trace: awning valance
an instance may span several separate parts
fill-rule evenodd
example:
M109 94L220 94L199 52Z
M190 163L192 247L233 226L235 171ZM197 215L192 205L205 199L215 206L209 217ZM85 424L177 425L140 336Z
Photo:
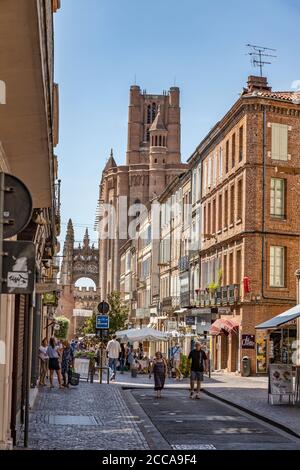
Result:
M293 320L297 319L300 315L300 304L288 310L260 324L255 327L257 329L271 329L279 327L281 325Z
M239 324L236 320L232 319L224 319L220 318L222 319L217 319L211 326L209 332L212 335L216 336L224 332L228 333L233 332L237 332L235 331L239 328Z

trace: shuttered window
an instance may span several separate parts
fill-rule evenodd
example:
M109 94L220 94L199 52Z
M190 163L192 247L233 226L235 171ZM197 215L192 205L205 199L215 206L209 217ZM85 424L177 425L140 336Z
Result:
M288 160L288 126L286 125L276 123L272 123L271 130L272 128L272 139L271 158L278 160Z
M275 217L284 218L285 214L285 180L280 178L271 178L270 202L270 216Z
M270 287L285 287L285 248L281 246L271 246L270 249Z

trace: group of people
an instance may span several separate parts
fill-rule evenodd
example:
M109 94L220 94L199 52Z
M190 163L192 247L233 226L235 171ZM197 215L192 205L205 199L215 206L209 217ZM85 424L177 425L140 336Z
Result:
M114 334L112 338L108 343L106 349L108 360L108 365L112 371L112 375L111 380L115 380L117 368L119 364L120 373L123 374L126 365L129 369L133 368L138 362L139 360L143 360L145 358L143 348L141 343L138 349L134 349L131 345L127 344L127 345L118 342Z
M208 371L208 358L199 340L189 354L188 359L190 362L191 367L190 378L190 398L200 399L201 382L203 382L203 374ZM130 346L125 348L124 344L120 344L117 340L115 335L108 343L106 349L108 357L109 366L112 370L112 380L115 380L118 361L120 364L121 373L123 373L125 361L131 366L135 359L133 350ZM157 398L161 398L161 392L164 387L166 378L168 373L168 368L167 363L160 351L157 351L151 365L150 376L153 372L154 380L154 388ZM181 369L182 355L182 349L179 343L172 348L171 355L172 366L175 370L177 380L183 380Z
M40 371L39 386L47 386L46 381L48 377L50 387L54 388L53 382L54 372L56 373L59 386L61 389L69 387L69 378L71 369L74 367L74 349L66 339L62 343L51 336L49 343L46 337L43 340L39 349Z

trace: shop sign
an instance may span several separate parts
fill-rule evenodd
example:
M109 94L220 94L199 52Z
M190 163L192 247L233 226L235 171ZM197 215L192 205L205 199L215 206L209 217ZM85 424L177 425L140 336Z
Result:
M191 326L195 325L195 317L193 316L186 316L185 320L186 326Z
M57 299L56 292L46 292L48 293L44 293L43 298L43 304L49 306L56 305L57 301Z
M231 308L229 307L218 307L218 311L217 313L221 315L231 314Z
M282 364L269 364L269 394L274 395L288 395L293 394L293 380L292 365Z
M241 345L242 345L242 349L255 349L255 335L247 334L242 334Z
M176 330L177 328L177 322L175 321L167 321L167 330L169 331Z
M209 308L194 308L196 309L191 309L191 315L206 314L211 314L211 309Z

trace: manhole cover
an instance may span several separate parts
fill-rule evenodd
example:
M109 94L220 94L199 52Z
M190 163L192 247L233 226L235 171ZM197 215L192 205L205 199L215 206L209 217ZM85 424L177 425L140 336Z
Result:
M216 450L215 446L211 444L192 444L188 445L180 444L175 444L171 447L175 450Z
M48 419L49 424L58 425L74 425L87 426L96 425L98 424L94 417L93 416L73 415L50 415Z

